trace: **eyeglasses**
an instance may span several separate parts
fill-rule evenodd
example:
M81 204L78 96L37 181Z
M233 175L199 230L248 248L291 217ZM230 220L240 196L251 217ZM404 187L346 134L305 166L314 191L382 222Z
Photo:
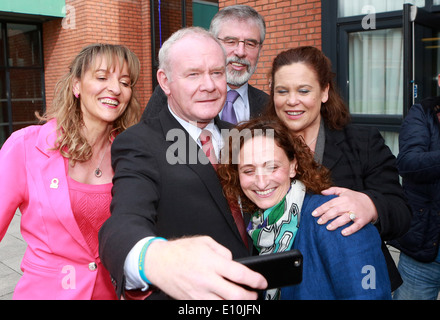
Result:
M245 48L250 49L250 50L255 49L261 45L261 42L259 42L255 40L250 39L242 40L238 40L237 38L227 37L223 39L219 38L217 38L225 44L225 46L233 48L237 47L240 42L241 42L244 44Z

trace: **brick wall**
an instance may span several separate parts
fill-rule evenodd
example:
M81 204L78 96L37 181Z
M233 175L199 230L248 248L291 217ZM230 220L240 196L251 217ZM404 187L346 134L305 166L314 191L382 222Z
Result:
M46 104L49 109L53 98L53 90L56 83L67 70L68 64L84 46L97 42L126 45L137 55L141 63L142 72L137 86L141 103L145 105L151 93L152 82L151 75L151 54L150 35L151 31L150 22L150 6L149 1L143 0L66 0L66 18L54 20L43 24L43 41L45 74Z
M159 1L154 2L155 7L154 12L155 38L155 47L153 73L152 77L155 78L155 73L156 75L158 65L157 56L162 43L166 41L172 34L183 26L182 15L182 5L181 0L173 0L171 1L161 1L160 12L160 18L159 15ZM192 17L192 0L185 0L186 16L186 26L191 26L193 22ZM149 40L151 42L151 34L148 34ZM158 83L153 79L154 84Z
M151 55L151 37L150 0L66 0L67 11L66 18L54 20L43 24L43 41L45 74L46 104L49 109L53 98L53 89L56 82L66 71L70 61L85 45L96 42L103 42L119 44L125 44L137 54L141 62L141 77L137 87L142 106L145 106L152 92L153 80L153 69ZM278 53L283 50L301 45L311 45L321 48L321 0L219 0L219 9L236 4L247 4L253 7L265 17L267 28L267 34L256 73L249 83L267 92L269 91L267 73L270 69L273 58ZM162 1L162 41L181 26L181 15L180 0ZM187 18L187 26L192 24L191 0L186 0ZM156 32L156 52L159 47L157 12L155 12Z
M266 37L262 50L257 70L251 79L249 83L269 93L268 79L267 74L270 70L273 58L280 52L287 49L303 45L311 45L321 49L321 0L265 0L251 1L229 0L219 0L219 9L228 6L238 4L246 4L251 6L255 9L265 18L267 30Z

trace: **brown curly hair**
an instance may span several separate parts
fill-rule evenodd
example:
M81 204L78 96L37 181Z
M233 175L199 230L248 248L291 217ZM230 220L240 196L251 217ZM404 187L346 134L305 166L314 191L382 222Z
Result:
M297 162L296 175L295 179L301 180L304 184L308 192L315 193L319 193L323 190L331 186L330 175L329 170L314 161L312 152L304 142L302 137L296 137L292 135L286 126L277 117L273 118L260 117L240 124L235 128L230 130L229 134L225 139L225 148L223 148L220 162L217 169L217 173L222 184L225 197L231 203L236 203L240 199L244 212L253 213L259 208L246 197L240 186L238 166L239 152L246 141L256 136L270 136L274 138L276 145L283 149L290 161L296 159Z

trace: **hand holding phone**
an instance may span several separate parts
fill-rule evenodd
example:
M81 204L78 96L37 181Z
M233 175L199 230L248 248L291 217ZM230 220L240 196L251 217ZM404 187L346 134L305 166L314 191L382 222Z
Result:
M252 270L261 274L265 277L268 283L267 289L279 288L282 287L301 283L302 279L302 274L303 258L301 252L296 249L290 251L254 256L238 259L236 261L245 265Z

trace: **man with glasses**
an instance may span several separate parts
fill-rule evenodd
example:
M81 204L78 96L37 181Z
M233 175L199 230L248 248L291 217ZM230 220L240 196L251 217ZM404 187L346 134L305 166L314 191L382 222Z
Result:
M227 55L227 64L226 75L228 87L228 95L225 106L219 115L222 120L235 124L259 116L264 108L268 100L268 95L263 91L251 86L248 82L250 78L256 70L259 58L266 33L266 26L263 17L255 10L251 7L246 5L236 5L227 7L221 10L216 14L211 22L210 31L222 43ZM143 114L142 119L154 117L162 110L157 106L164 105L158 101L165 102L167 98L159 86L157 86Z

